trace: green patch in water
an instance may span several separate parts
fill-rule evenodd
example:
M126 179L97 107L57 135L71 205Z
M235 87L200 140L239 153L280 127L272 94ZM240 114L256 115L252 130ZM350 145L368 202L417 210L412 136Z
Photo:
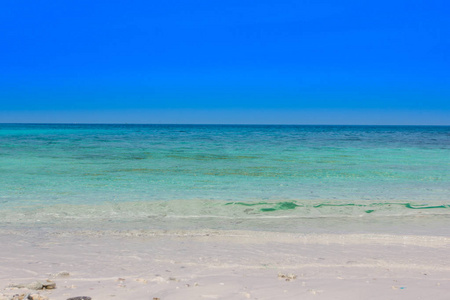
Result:
M419 205L413 206L409 203L407 203L403 205L406 206L404 207L411 209L429 209L446 208L450 208L450 205L439 205L435 206Z
M271 205L272 207L261 208L260 211L265 212L275 211L280 210L291 210L301 205L296 204L294 201L287 201L283 202L274 203L262 202L253 203L239 202L229 202L224 205L235 205L250 206Z
M294 202L278 202L280 203L276 203L274 207L270 208L261 208L260 210L264 212L282 210L290 210L294 209L299 206Z
M441 205L430 206L426 204L421 205L419 204L413 205L410 203L372 203L366 204L348 203L340 204L324 203L320 203L315 205L309 206L314 208L337 207L365 207L370 208L374 206L380 207L387 206L391 206L395 205L402 206L408 209L443 209L450 208L450 205L443 204ZM295 202L297 201L271 202L263 202L229 202L224 205L240 205L249 207L256 206L265 206L265 207L258 209L262 212L269 212L283 210L292 210L298 207L309 207L306 205L300 205ZM369 214L374 212L374 209L366 209L365 213Z

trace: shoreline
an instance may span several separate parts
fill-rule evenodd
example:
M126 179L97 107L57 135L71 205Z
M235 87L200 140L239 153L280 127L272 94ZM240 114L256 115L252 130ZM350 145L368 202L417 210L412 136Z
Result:
M139 232L144 235L159 231L200 231L205 230L228 231L276 232L290 234L380 234L434 236L448 236L447 228L450 221L449 205L447 201L431 201L427 202L377 201L326 200L314 201L298 200L282 201L235 202L212 200L173 200L167 201L114 202L86 204L33 205L1 208L0 230L14 230L19 234L31 230L43 234L60 232L65 233L87 231L110 232Z

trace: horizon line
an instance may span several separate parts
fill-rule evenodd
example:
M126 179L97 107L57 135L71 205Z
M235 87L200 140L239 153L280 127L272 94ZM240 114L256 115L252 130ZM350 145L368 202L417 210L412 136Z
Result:
M272 124L264 123L198 123L103 123L81 122L0 122L0 125L169 125L184 126L188 125L197 126L260 126L395 126L399 127L406 126L438 127L449 127L450 124L432 125L434 124L310 124L312 123L304 124L293 124L271 123Z

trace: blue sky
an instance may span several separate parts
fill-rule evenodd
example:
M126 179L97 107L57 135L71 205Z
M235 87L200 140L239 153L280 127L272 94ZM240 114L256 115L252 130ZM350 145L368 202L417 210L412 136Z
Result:
M184 1L178 0L156 1L37 1L5 0L0 11L1 62L0 75L0 122L209 123L348 124L450 124L450 22L448 16L450 5L445 1L359 1L286 1L245 1Z

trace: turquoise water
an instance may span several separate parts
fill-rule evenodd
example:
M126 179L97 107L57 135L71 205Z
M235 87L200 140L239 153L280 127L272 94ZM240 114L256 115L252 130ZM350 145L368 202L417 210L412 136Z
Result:
M285 216L296 214L311 216L342 214L351 215L385 213L398 214L447 212L450 201L450 127L378 126L217 126L185 125L39 125L1 124L0 129L0 209L16 211L25 218L24 212L45 206L51 216L64 214L72 217L78 213L92 217L105 214L126 217L141 215L214 216Z

